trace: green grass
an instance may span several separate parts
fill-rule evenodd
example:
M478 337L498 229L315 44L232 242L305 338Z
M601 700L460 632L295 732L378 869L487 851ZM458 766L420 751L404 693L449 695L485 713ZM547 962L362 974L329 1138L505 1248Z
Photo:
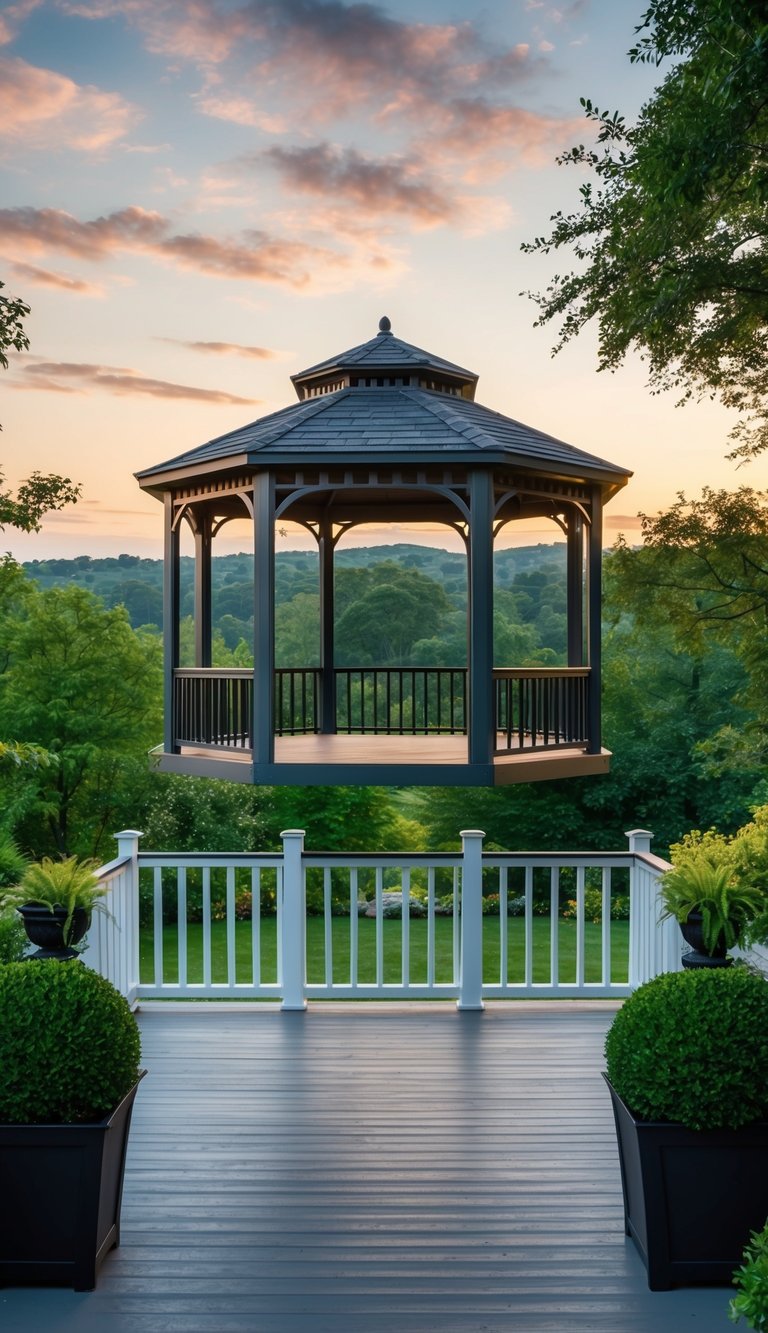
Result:
M423 919L410 919L409 977L412 984L427 983L427 922ZM362 917L358 921L359 958L358 983L376 983L376 922ZM452 981L453 918L435 918L435 951L436 981L445 983ZM307 918L307 971L309 983L324 983L324 922L320 917ZM401 921L391 919L383 921L384 982L401 982ZM543 983L550 981L550 924L548 918L533 918L533 981ZM332 918L333 977L335 982L349 982L350 918ZM483 978L489 984L500 980L500 940L499 917L483 918ZM558 923L559 982L576 982L576 923L565 919ZM611 980L621 983L627 979L629 929L627 921L611 922ZM524 920L511 917L508 921L508 981L524 981ZM252 980L252 941L250 921L235 924L235 966L237 983L246 984ZM261 973L264 984L276 982L276 919L268 916L261 921ZM226 923L214 921L211 928L211 969L213 983L227 983ZM585 924L585 979L592 983L601 981L601 926ZM190 983L203 982L203 925L187 926L187 976ZM164 980L169 983L178 981L178 934L176 925L163 928ZM141 932L141 982L153 981L153 940L151 928Z

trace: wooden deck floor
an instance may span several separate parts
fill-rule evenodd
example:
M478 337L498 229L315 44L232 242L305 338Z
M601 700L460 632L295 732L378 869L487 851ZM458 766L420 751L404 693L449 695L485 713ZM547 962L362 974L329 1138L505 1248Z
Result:
M489 1006L484 1014L458 1013L449 1005L317 1005L306 1014L278 1014L269 1006L162 1006L141 1015L147 1077L139 1091L129 1152L121 1248L107 1259L95 1293L31 1289L0 1289L0 1328L5 1333L417 1333L721 1333L727 1329L728 1290L702 1289L649 1293L641 1264L623 1232L619 1176L609 1102L599 1075L603 1037L613 1005L510 1004Z

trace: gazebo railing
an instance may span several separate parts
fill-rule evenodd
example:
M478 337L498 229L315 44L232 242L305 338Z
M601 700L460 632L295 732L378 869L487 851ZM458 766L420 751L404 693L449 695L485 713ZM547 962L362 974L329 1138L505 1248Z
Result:
M385 734L389 735L462 734L466 733L466 716L467 672L465 668L391 668L336 668L336 731L350 734Z
M550 749L556 747L585 745L589 740L587 697L589 668L566 668L544 669L494 669L494 679L497 753L515 749Z
M252 749L252 689L253 673L250 669L220 668L182 668L174 671L173 688L173 702L174 736L177 745L212 746L223 749Z
M277 736L308 734L324 731L366 735L466 735L468 708L468 671L464 668L412 667L347 667L334 669L335 716L321 725L321 668L278 668L274 674L274 729ZM588 744L588 668L499 668L493 671L496 754L520 749L542 750ZM203 746L226 750L252 749L252 670L230 668L182 668L173 672L174 743L183 746Z

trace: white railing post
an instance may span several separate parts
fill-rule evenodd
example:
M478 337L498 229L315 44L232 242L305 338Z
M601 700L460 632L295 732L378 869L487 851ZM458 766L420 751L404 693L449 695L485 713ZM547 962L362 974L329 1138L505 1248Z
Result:
M658 884L667 864L651 854L652 832L637 828L626 833L632 858L630 865L630 912L629 983L634 989L663 971L680 970L679 932L675 920L659 921Z
M121 927L123 934L122 946L126 994L133 1003L140 980L140 912L139 889L139 841L143 834L139 830L127 829L115 834L119 858L128 858L130 863L126 868L125 894Z
M307 1006L305 991L306 967L306 916L303 859L303 844L305 835L303 830L286 830L281 833L283 844L281 936L280 969L280 979L282 987L281 1011L304 1011Z
M482 856L484 832L479 830L463 830L460 834L462 841L461 908L460 922L461 936L460 967L458 1009L476 1011L485 1009L482 998L483 966L482 932L483 928L482 907Z
M628 840L630 853L650 853L651 849L651 843L655 834L647 830L639 829L627 831L625 835Z

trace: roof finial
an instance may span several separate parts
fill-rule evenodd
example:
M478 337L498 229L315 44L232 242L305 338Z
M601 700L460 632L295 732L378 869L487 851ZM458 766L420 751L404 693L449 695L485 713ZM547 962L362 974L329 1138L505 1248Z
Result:
M387 316L383 316L379 322L379 333L386 334L391 332L391 321Z

